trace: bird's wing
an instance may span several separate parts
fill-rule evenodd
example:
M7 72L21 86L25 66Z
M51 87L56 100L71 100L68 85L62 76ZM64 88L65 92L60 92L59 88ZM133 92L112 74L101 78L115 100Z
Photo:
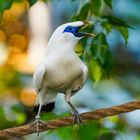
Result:
M83 74L84 78L83 76L84 80L84 84L86 82L88 73L88 69L86 65L83 63L84 64L83 66L83 70L84 76Z
M33 84L35 88L37 93L39 93L42 87L43 81L43 80L45 77L46 70L45 65L41 64L43 65L39 65L35 71L33 77Z

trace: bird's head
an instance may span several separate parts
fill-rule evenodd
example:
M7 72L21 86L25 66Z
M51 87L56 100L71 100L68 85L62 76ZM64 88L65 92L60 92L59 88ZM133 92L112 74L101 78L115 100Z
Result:
M85 36L95 36L95 34L87 33L78 31L82 28L82 27L90 25L92 23L89 21L75 21L77 22L72 22L64 24L58 27L57 28L53 34L52 37L53 40L57 40L61 41L64 40L66 42L70 42L68 43L72 42L76 43L82 38Z

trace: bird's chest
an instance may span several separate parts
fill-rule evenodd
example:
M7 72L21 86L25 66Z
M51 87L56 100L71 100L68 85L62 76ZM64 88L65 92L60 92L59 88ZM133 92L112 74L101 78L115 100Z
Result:
M60 88L61 89L66 88L75 80L82 74L81 59L80 61L78 57L78 59L72 56L69 56L65 57L61 57L57 58L54 62L53 61L49 69L48 70L47 74L47 78L51 80L47 83L49 83L51 84L47 86L49 86L58 89Z

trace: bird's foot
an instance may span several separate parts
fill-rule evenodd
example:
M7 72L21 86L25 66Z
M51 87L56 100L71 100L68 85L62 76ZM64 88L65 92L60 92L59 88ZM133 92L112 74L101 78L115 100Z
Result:
M78 112L79 111L75 111L73 115L74 115L74 124L77 124L79 127L81 123L82 124L85 125L81 116Z
M37 136L39 136L40 128L40 124L43 124L43 121L40 120L40 116L36 116L35 121L33 124L34 125L36 125Z

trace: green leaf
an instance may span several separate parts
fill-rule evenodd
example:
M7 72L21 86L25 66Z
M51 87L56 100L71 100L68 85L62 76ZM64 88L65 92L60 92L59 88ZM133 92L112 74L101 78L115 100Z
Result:
M91 51L92 55L93 55L94 59L98 60L98 62L102 65L103 65L105 61L108 48L108 45L106 41L106 37L105 34L101 33L99 34L93 39L91 49L90 47Z
M46 3L50 0L42 0Z
M109 22L108 24L108 21L104 20L106 21L102 21L101 24L101 26L106 29L106 32L109 33L112 31L112 26Z
M84 51L84 50L83 46L79 43L75 48L75 51L79 57L80 56L83 55Z
M100 134L101 129L102 129L99 123L100 122L93 121L95 122L91 122L85 125L86 126L81 126L79 130L79 136L78 134L79 138L78 140L100 140L98 138Z
M100 12L102 4L102 1L100 0L91 0L90 8L92 12L95 16L98 16Z
M90 3L87 3L83 5L76 16L73 17L73 21L81 20L85 20L87 16L89 11Z
M98 62L93 59L91 59L89 63L90 72L91 78L95 81L94 85L95 87L101 78L102 74L102 69L99 64Z
M118 26L115 28L117 28L123 37L125 41L125 47L127 45L128 41L129 33L127 28Z
M13 0L13 2L19 3L24 2L24 0Z
M103 19L107 19L107 20L111 25L116 26L120 26L124 27L133 28L129 25L123 20L117 17L111 16L102 16Z
M74 136L76 132L71 128L73 127L64 127L66 128L61 128L56 131L58 135L61 139L62 140L70 140L75 139Z
M111 70L112 72L113 64L113 60L111 52L110 53L109 48L106 53L106 56L105 61L102 68L103 68L105 73L107 76L108 78L110 75Z
M104 0L105 4L111 8L112 10L112 0Z
M12 0L5 0L7 1L3 0L0 0L0 12L3 13L5 11L3 10L9 9L12 5Z
M28 0L29 4L30 7L35 4L38 0Z
M93 58L97 61L102 70L102 74L104 71L105 75L106 73L108 77L109 76L110 72L112 69L112 56L109 50L109 48L108 44L106 40L106 37L104 33L100 33L93 39L92 44L90 50Z
M125 47L127 45L128 41L129 31L128 33L128 28L133 28L131 26L126 23L126 22L121 19L117 17L109 16L102 16L103 19L107 19L108 20L103 22L106 22L101 25L104 26L108 32L110 29L109 28L109 24L111 28L111 25L115 27L121 34L123 37L125 41Z

